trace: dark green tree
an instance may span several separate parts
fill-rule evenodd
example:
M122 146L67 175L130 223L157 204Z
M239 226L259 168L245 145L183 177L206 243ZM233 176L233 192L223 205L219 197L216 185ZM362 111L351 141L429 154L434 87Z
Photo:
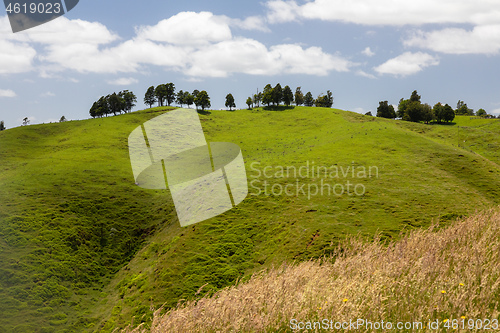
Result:
M181 107L182 109L183 105L184 103L185 105L185 101L184 99L185 95L183 90L180 90L176 95L176 99L177 105L178 103Z
M443 108L443 118L446 122L450 122L454 120L455 116L455 113L453 109L450 105L446 104L445 105Z
M248 109L251 109L252 107L253 101L251 97L248 97L246 101L247 106L248 104Z
M410 102L407 107L404 116L403 115L403 120L415 122L418 122L424 120L422 104L419 102Z
M325 94L323 106L329 108L330 108L334 105L333 104L334 101L332 92L329 90L328 89L326 96Z
M59 121L60 123L65 122L67 121L66 117L63 115L60 119Z
M196 89L195 89L192 94L194 97L195 99L197 97L200 91Z
M232 94L230 93L226 95L225 105L227 108L228 106L231 112L233 107L235 108L236 106L234 98Z
M295 103L298 107L299 106L303 104L304 104L304 96L301 90L301 87L299 87L296 89L295 96Z
M440 103L438 103L433 106L433 111L435 118L438 123L441 123L444 119L444 106Z
M282 102L283 98L283 90L280 84L279 83L273 88L272 95L272 100L274 105L277 106Z
M273 101L273 89L271 85L269 84L267 84L264 88L262 99L262 103L267 104L268 108Z
M468 115L472 116L474 115L474 111L473 109L469 109L467 105L464 101L459 100L457 104L457 108L455 111L456 115Z
M476 116L482 117L486 117L487 116L487 112L485 110L481 108L482 109L480 109L476 112Z
M264 95L260 92L258 93L253 95L252 103L257 107L260 107L260 103L262 100L262 96Z
M292 104L294 100L294 96L293 93L291 89L287 84L283 90L283 102L286 106L290 106L291 102Z
M98 117L100 116L98 112L99 106L97 100L96 103L95 101L89 111L91 117L94 118Z
M165 84L159 84L155 89L155 97L157 98L158 104L160 107L164 105L164 102L166 98L167 92L167 88Z
M144 104L149 105L150 109L151 108L153 104L157 102L157 99L155 95L155 88L156 87L152 86L151 87L150 86L145 94L144 100Z
M97 117L103 117L104 115L108 116L111 112L109 105L108 98L108 96L101 96L97 102L97 104L96 113Z
M210 100L209 96L207 92L203 90L198 93L194 100L194 104L195 103L197 107L201 107L202 111L204 111L206 107L207 108L210 108L211 106Z
M380 101L377 110L377 117L392 119L396 118L396 113L393 106L388 104L388 101Z
M136 104L137 100L137 98L134 93L128 90L123 90L125 91L122 91L118 94L121 99L122 97L123 103L123 110L125 113L129 113Z
M435 117L433 110L433 109L429 104L425 103L426 104L421 104L421 113L422 121L423 121L427 124L436 118Z
M398 119L399 118L403 118L406 111L407 107L410 102L410 100L406 100L402 98L401 98L398 105L398 109L396 113Z
M165 99L169 107L175 100L176 98L175 90L175 86L174 83L169 83L165 85L166 90L165 93Z
M121 113L121 112L124 108L124 101L118 94L114 93L109 95L106 98L108 102L110 112L111 112L116 116L117 113Z
M184 102L189 108L194 102L195 97L190 93L186 91L184 94Z
M29 125L30 121L28 117L25 117L23 120L23 126L25 126Z
M373 116L371 111L369 111L364 114L367 116Z
M418 96L417 90L414 90L411 95L410 100L410 102L418 102L420 103L421 96L419 94Z
M6 129L4 121L2 121L4 120L0 121L0 131L4 131Z
M311 92L307 92L304 99L304 105L310 107L314 105L314 99Z

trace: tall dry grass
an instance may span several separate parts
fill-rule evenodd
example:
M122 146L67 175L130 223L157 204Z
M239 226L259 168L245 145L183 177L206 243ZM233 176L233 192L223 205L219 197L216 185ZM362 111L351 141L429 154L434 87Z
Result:
M331 320L335 322L364 319L374 322L425 322L438 320L444 332L443 326L446 319L464 319L465 323L470 319L500 319L500 210L491 210L457 222L450 226L436 231L435 227L424 230L417 230L402 236L398 242L385 246L378 240L369 243L355 238L348 240L337 252L337 258L287 265L255 275L247 282L218 292L212 297L188 302L162 315L157 310L150 332L261 332L292 331L290 322L293 318L300 322ZM142 327L129 332L147 332ZM363 332L374 331L368 327L356 331Z

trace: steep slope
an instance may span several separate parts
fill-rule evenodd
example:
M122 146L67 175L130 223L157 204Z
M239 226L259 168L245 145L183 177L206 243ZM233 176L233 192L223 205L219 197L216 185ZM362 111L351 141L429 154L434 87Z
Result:
M179 227L169 191L144 190L135 186L128 157L127 138L130 132L142 123L164 112L158 108L110 118L16 128L0 133L0 306L0 331L40 332L97 330L108 331L127 325L134 315L136 323L150 320L153 309L161 305L174 306L178 300L211 293L263 268L294 260L303 260L332 252L339 241L351 234L372 235L379 230L384 240L397 239L401 230L431 225L432 220L449 221L478 209L500 204L500 168L491 135L500 133L498 122L492 121L487 130L468 125L475 136L468 141L482 142L480 156L468 147L453 146L456 127L404 123L364 116L341 110L297 107L280 111L242 110L234 112L216 111L200 115L208 142L233 142L240 146L244 156L251 193L238 207L210 220L185 228ZM336 193L318 192L327 183Z

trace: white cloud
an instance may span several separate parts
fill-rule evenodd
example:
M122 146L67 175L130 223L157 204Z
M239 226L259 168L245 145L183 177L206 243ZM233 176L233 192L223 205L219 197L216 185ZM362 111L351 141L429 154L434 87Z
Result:
M478 26L469 31L464 29L454 28L450 28L429 32L424 32L420 30L413 34L408 40L403 43L407 46L418 47L432 50L437 52L453 54L498 54L500 50L500 24L495 25L490 25Z
M8 37L14 35L11 30L7 16L0 17L0 74L10 74L28 72L32 69L32 64L36 54L36 52L34 48L23 42L15 42L8 40Z
M246 30L253 30L266 32L270 32L270 30L267 26L264 18L259 16L252 16L242 20L238 19L234 19L228 18L228 21L229 25L235 27Z
M41 94L40 93L40 97L55 97L56 95L52 92L49 91Z
M117 78L119 79L112 80L108 80L107 83L111 85L115 85L126 86L133 84L138 83L138 80L133 78Z
M267 18L270 23L281 23L286 22L295 21L300 14L300 6L294 1L271 0L266 3L266 5L268 8L268 13Z
M439 59L433 56L426 53L418 52L416 53L406 52L401 55L389 60L373 69L380 74L389 74L399 76L405 76L415 74L421 71L425 68L430 66L439 65Z
M5 90L4 89L0 89L0 97L5 97L12 98L17 96L17 95L14 91L9 89Z
M63 78L62 71L71 70L82 73L135 73L143 70L146 65L160 66L168 70L178 71L195 78L210 77L226 77L235 73L259 75L292 74L327 75L333 71L348 71L354 64L339 55L326 53L319 47L304 47L297 44L286 44L267 46L254 39L233 36L231 26L244 29L265 30L264 18L250 17L244 20L232 19L226 16L217 16L208 12L182 12L155 25L138 27L134 38L123 41L100 23L60 18L37 29L19 34L8 34L11 41L2 41L29 48L34 51L29 60L23 62L23 70L27 69L36 53L32 46L36 45L39 50L37 68L40 76L44 78ZM118 81L112 80L107 83L124 85L134 82L122 79ZM5 66L7 70L12 70L13 66ZM3 65L0 61L0 74Z
M223 16L216 16L209 12L202 12L198 13L192 12L182 12L167 19L160 21L157 25L153 26L140 27L136 29L139 38L146 39L158 42L165 42L180 45L194 45L207 44L211 42L218 42L231 39L232 37L231 31L227 23L227 18Z
M273 46L269 49L261 43L251 39L239 38L229 41L221 42L199 50L193 53L186 73L191 76L206 77L225 77L233 73L242 73L256 75L297 74L305 74L323 76L332 71L348 71L354 64L338 56L327 54L317 47L311 47L305 50L300 46L292 44L286 44Z
M372 79L374 79L377 77L372 74L368 73L367 73L362 70L358 70L356 73L356 75L362 76L365 77Z
M500 23L500 2L491 0L442 0L438 1L432 0L411 1L401 0L380 0L376 1L370 0L319 0L309 1L299 6L296 1L284 0L271 0L266 3L268 10L268 18L271 23L276 23L292 21L302 18L346 22L367 25L392 25L396 26L429 24L458 23L485 24Z
M362 54L367 55L365 56L371 57L375 55L375 54L371 49L370 47L366 47L362 52Z

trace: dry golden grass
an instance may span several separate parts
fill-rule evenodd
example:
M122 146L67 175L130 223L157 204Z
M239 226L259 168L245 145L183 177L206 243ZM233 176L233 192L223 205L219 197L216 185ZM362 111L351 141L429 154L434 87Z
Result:
M329 320L336 322L365 319L375 322L425 322L439 320L443 331L443 323L445 319L466 319L500 319L500 210L491 210L457 222L450 226L437 231L432 229L414 231L401 237L398 242L384 246L378 239L369 243L355 238L348 240L337 252L336 259L326 259L282 266L253 276L248 282L217 292L213 297L187 302L163 315L157 310L151 330L140 328L128 332L275 332L291 331L290 324L291 318L301 322ZM374 331L370 329L358 329L359 332Z

